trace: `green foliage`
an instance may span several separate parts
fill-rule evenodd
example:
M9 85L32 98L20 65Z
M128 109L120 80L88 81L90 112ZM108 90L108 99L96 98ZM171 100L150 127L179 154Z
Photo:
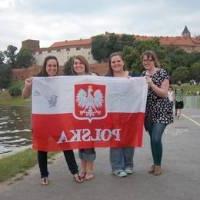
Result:
M180 81L185 82L189 81L189 70L185 67L179 67L175 69L172 74L172 78L173 82L177 82Z
M7 58L7 62L13 69L16 65L16 55L17 47L13 46L14 45L10 45L8 46L6 51L4 51L4 53Z
M68 61L64 64L64 74L67 75L72 75L72 70L71 69L73 65L73 57L70 57Z
M9 93L12 97L21 96L22 92L21 86L18 84L14 85L13 84L10 88L9 86Z
M10 84L11 76L11 67L9 65L5 64L0 64L0 89L3 88L8 88L9 84Z
M120 35L118 35L114 33L109 33L105 35L98 35L92 38L92 54L94 58L95 59L100 62L103 61L107 61L110 54L114 52L121 51L122 51L124 47L129 46L133 46L135 41L134 37L131 35L124 34Z
M200 82L200 62L195 62L197 63L193 63L190 69L191 77L191 79L193 79L199 82Z
M0 53L0 65L3 64L4 64L5 56L3 52L1 50Z
M94 58L96 60L100 62L103 61L107 58L108 58L109 54L109 50L107 45L108 39L108 38L103 35L99 35L92 38L92 40L91 51Z
M16 60L16 65L20 68L26 68L32 65L34 62L35 61L33 55L32 56L32 51L28 49L22 48L21 48L17 55Z
M177 47L171 46L164 46L160 45L159 39L157 38L150 40L143 41L135 40L132 35L117 35L113 33L104 35L100 35L93 37L92 44L92 52L94 59L98 60L99 62L103 61L107 61L109 56L112 52L119 51L123 51L124 58L128 69L131 71L139 72L143 71L142 63L140 58L143 52L147 50L153 50L157 55L162 67L165 68L172 77L172 81L175 82L179 80L186 82L193 79L199 82L200 80L200 74L199 76L200 70L199 68L200 64L200 53L195 52L191 53L188 53L181 49Z

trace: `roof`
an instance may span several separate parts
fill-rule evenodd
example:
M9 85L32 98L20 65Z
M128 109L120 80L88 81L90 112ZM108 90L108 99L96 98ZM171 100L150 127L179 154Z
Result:
M159 37L153 36L145 36L135 35L136 40L145 41L154 39L158 38L160 42L160 44L165 45L182 46L200 46L200 39L193 37L184 37L180 36L174 37L163 36Z
M73 47L82 46L91 46L91 44L92 40L90 39L82 39L78 40L72 40L68 41L68 40L56 42L51 45L50 48L65 47L71 47L75 46Z

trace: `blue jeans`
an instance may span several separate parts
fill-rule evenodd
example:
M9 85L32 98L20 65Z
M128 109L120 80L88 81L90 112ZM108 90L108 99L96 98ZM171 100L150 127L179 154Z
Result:
M133 169L134 163L133 165L134 148L130 147L127 147L123 148L110 148L110 159L112 170L113 171L119 171L127 169L125 168L129 168Z
M146 124L146 128L149 133L150 137L151 147L152 155L154 163L154 165L158 165L159 166L161 165L162 157L163 148L162 145L162 136L165 129L167 125L167 124L158 123L154 123L149 120Z

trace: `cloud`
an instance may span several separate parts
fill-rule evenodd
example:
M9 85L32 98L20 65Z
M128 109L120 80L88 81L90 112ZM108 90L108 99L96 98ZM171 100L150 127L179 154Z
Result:
M146 35L180 35L185 25L196 35L200 34L199 18L200 20L199 8L200 2L196 0L187 1L185 0L180 1L164 0L154 0L150 1L144 0L99 0L95 1L87 0L83 1L51 0L1 0L0 9L0 31L1 37L0 46L0 50L4 50L10 44L14 45L20 48L22 40L29 39L36 39L40 40L41 46L45 47L49 46L56 41L85 38L106 32L111 32L135 34Z

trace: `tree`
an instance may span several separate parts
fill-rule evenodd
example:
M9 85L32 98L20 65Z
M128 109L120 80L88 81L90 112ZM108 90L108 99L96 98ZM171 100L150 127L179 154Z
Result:
M142 70L142 68L140 62L140 56L136 48L131 47L129 46L125 46L123 50L123 55L126 65L128 69L128 70L136 72L141 72Z
M11 67L9 65L5 64L1 64L0 67L0 88L8 88L9 85L11 80Z
M73 65L73 57L70 57L66 63L64 65L64 74L67 75L72 75L72 70L71 69Z
M175 82L179 81L183 82L187 82L189 79L189 69L188 71L187 67L179 67L175 69L172 74L172 81Z
M1 50L0 52L0 65L4 63L5 56L3 52Z
M34 63L35 60L32 54L32 51L30 49L22 48L21 48L17 55L16 60L16 65L20 68L26 68L30 66Z
M95 59L100 62L105 61L107 61L110 54L114 52L121 51L123 51L124 46L128 46L132 47L134 45L135 39L132 35L123 34L121 35L113 33L109 33L105 35L99 35L92 38L92 54L94 58Z
M190 67L191 79L197 80L195 81L200 82L200 62L195 62L197 63L192 64L191 69Z
M6 52L5 50L4 52L7 58L7 62L13 69L16 65L16 53L17 47L13 46L14 45L9 45L7 48Z
M94 58L96 60L100 62L105 61L107 57L108 59L109 54L109 50L107 45L108 39L106 36L102 35L98 35L92 38L92 40L91 51Z

